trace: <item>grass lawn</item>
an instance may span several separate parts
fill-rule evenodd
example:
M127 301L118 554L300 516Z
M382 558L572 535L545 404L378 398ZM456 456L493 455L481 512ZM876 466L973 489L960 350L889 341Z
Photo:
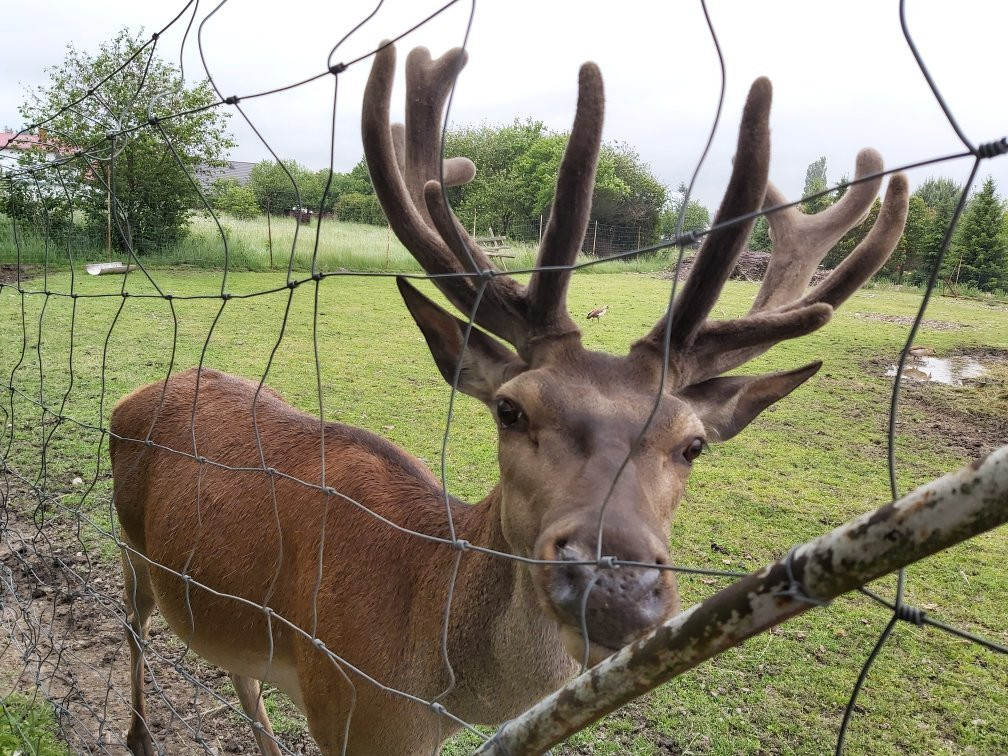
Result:
M111 480L100 430L116 400L137 386L198 363L247 376L262 377L296 406L318 413L317 367L326 418L362 426L386 436L437 469L449 393L389 278L329 277L316 282L286 289L284 272L229 272L225 288L233 297L221 302L222 272L153 270L153 283L135 272L127 280L128 297L91 297L121 291L122 278L75 276L74 298L0 291L0 413L4 426L0 448L9 467L61 497L45 527L71 529L86 514L80 542L118 586L117 548L100 531L107 529ZM712 449L698 460L671 535L672 555L678 564L748 571L784 554L789 548L889 500L885 437L890 379L883 377L901 347L919 296L886 288L857 292L821 333L776 347L746 371L785 369L821 358L826 362L819 374L730 442ZM844 707L862 663L889 617L885 610L860 596L848 596L750 641L624 708L555 751L573 754L743 753L818 754L832 749ZM934 630L901 623L870 674L848 737L848 753L1008 753L1008 658ZM908 385L901 406L896 452L901 490L923 483L1008 440L1008 309L1002 304L937 298L917 339L942 355L972 353L989 367L984 380L970 387ZM905 600L950 624L1008 644L1008 530L1002 528L910 569ZM645 274L575 275L569 302L577 318L601 303L611 305L606 318L584 324L586 346L621 353L652 325L665 307L670 283ZM475 501L492 488L497 476L494 425L483 406L465 396L457 402L448 445L446 476L451 493ZM714 312L717 318L744 313L755 294L756 285L732 282ZM709 578L683 576L679 582L686 606L725 585ZM29 281L28 290L70 292L68 271ZM474 741L463 735L448 744L447 753L464 753ZM57 422L34 403L42 402L77 422ZM10 503L31 513L36 500L24 494ZM891 597L894 580L885 579L874 590ZM159 289L177 299L146 297Z

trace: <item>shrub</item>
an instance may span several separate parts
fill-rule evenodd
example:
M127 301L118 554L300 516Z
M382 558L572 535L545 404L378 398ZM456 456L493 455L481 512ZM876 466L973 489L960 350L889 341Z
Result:
M250 187L241 185L234 179L219 179L214 182L212 192L212 204L214 208L240 219L251 219L256 217L261 213L254 193Z
M386 219L376 196L363 194L356 192L351 192L341 195L336 203L335 210L337 217L340 221L363 223L373 225L386 225Z

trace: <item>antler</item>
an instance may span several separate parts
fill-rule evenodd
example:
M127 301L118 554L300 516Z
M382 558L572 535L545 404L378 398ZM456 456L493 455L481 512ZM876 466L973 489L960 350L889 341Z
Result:
M877 221L862 243L816 287L804 293L823 257L849 229L864 218L881 184L882 158L873 150L864 150L858 155L854 182L841 200L819 214L805 215L795 208L774 209L788 203L774 186L768 183L770 82L762 77L753 83L743 114L732 176L711 229L698 253L687 281L669 311L633 349L663 352L666 327L671 327L670 381L674 388L689 386L726 372L760 355L780 341L805 335L823 326L838 307L885 263L900 238L906 217L909 191L906 177L899 173L892 177ZM767 211L774 248L764 280L748 316L732 320L707 319L748 238L754 219L721 225L731 219L755 213L761 206Z
M475 167L467 158L452 158L441 163L441 117L453 80L466 61L464 50L454 49L434 61L426 48L416 48L408 55L406 65L407 103L405 126L389 124L389 109L395 64L395 49L390 43L377 52L365 92L362 131L364 151L376 193L396 235L452 303L466 314L473 309L481 286L479 273L492 271L474 317L477 324L514 345L522 357L529 361L533 345L556 337L581 334L566 310L566 290L588 224L603 117L603 90L600 72L594 64L585 64L580 71L578 104L571 136L559 170L554 205L537 257L536 270L526 287L498 271L445 203L441 180L448 186L466 183L475 176Z

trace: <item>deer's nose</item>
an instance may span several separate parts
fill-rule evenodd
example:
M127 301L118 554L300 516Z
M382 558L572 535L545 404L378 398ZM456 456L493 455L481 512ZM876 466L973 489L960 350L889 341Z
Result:
M645 533L629 538L603 533L603 560L596 560L597 531L583 532L560 530L542 541L541 558L555 560L557 565L542 566L539 578L541 588L559 622L575 628L586 628L591 642L613 649L621 647L678 610L678 598L674 576L665 567L669 562L668 552L663 543Z

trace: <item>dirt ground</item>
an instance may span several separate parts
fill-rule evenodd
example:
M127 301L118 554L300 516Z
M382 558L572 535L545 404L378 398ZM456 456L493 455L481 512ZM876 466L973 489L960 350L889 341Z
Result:
M124 735L129 723L129 648L125 641L119 567L91 563L82 544L70 532L47 527L43 536L33 521L15 506L0 507L7 519L0 524L0 570L3 623L10 635L0 642L0 696L16 690L30 697L38 687L57 708L62 735L73 753L127 754ZM258 753L250 727L239 714L241 710L226 674L189 654L155 614L148 657L147 698L149 727L162 754L201 754ZM280 735L283 750L295 754L318 754L313 742L298 723L293 732ZM4 490L6 502L36 500L27 490ZM290 712L285 712L283 721L290 722Z
M972 358L985 367L986 375L967 386L959 387L905 380L901 388L900 405L901 433L918 435L933 444L970 459L980 458L1008 442L1008 350L984 349L960 349L942 357L961 356ZM869 361L866 370L881 375L893 364L890 357L880 357Z
M0 284L9 284L18 281L17 266L12 264L0 264ZM26 276L24 271L22 268L22 277Z

